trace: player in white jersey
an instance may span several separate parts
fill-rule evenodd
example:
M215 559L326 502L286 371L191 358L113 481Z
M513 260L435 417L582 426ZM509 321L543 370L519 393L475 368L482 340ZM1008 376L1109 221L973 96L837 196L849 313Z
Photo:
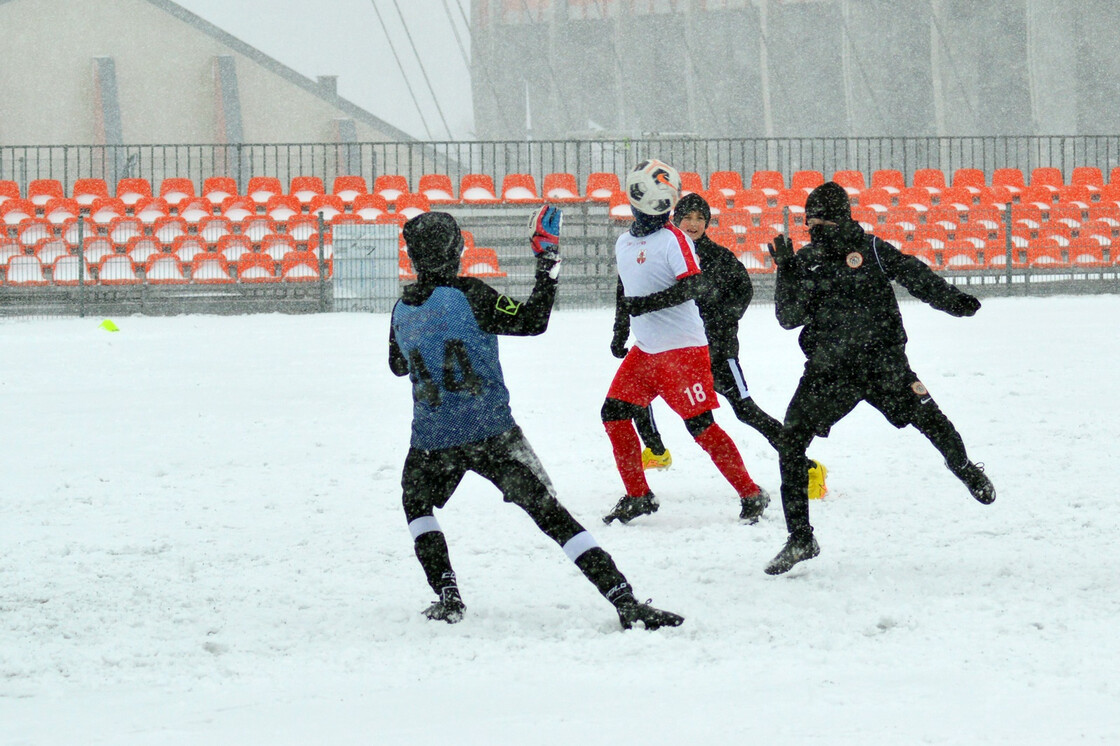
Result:
M669 221L669 215L680 195L680 178L676 170L657 159L641 162L627 179L627 190L635 220L630 230L619 238L615 246L619 280L612 354L624 359L610 386L601 414L626 493L603 519L607 524L617 519L625 523L638 516L655 512L660 505L647 484L641 460L641 446L633 421L659 395L685 422L687 429L739 495L743 510L757 520L770 500L766 493L752 480L733 441L714 420L711 410L718 408L704 327L695 301L702 273L692 240ZM628 352L625 344L632 331L637 342Z

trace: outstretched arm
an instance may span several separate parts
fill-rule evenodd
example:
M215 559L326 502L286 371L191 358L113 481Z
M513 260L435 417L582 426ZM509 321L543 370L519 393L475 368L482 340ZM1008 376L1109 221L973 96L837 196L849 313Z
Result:
M903 253L889 243L874 239L873 249L890 277L898 282L917 298L937 309L958 317L974 315L980 308L980 301L973 296L960 290L937 274L917 258Z
M626 297L623 301L631 316L637 316L675 306L696 298L703 289L703 279L701 274L694 274L683 278L667 289L644 296Z

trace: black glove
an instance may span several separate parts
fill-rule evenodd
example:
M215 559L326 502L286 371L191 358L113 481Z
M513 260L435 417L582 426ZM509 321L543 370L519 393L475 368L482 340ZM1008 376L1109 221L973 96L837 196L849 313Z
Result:
M769 252L776 265L780 266L794 257L793 243L784 234L780 234L775 237L773 241L769 246Z
M951 315L959 317L971 317L980 309L981 303L979 299L962 291L953 300L948 311Z
M626 336L615 335L611 343L610 348L612 355L620 359L625 358L628 352L628 348L626 346L628 335Z

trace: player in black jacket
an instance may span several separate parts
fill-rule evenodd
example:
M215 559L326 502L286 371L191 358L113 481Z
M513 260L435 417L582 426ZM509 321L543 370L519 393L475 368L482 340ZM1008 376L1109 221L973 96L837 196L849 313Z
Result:
M696 301L708 341L715 389L727 399L738 419L758 431L777 450L782 423L761 409L750 393L739 360L738 326L753 297L753 286L747 270L729 249L712 241L706 232L711 218L710 206L700 194L691 193L681 198L673 212L673 220L694 242L702 273L702 280ZM646 447L642 461L649 468L666 468L672 460L656 428L651 408L634 420ZM809 459L809 494L816 499L828 491L825 482L826 468ZM752 523L758 520L766 505L743 500L740 518Z
M832 181L816 188L807 198L805 215L812 242L795 254L786 236L777 236L770 250L777 264L776 315L783 329L803 328L798 341L807 358L804 373L786 412L779 451L782 479L781 493L789 537L785 546L766 568L767 574L782 574L799 562L820 554L809 520L806 478L806 449L815 436L827 437L831 427L864 400L880 411L897 428L913 424L943 455L950 470L966 485L975 499L986 505L996 498L996 490L979 465L970 462L960 435L911 368L905 352L906 335L892 282L896 281L918 299L954 316L973 316L981 306L980 301L943 280L919 260L864 231L851 217L847 193Z
M559 264L560 211L546 205L533 218L532 246L537 259L535 286L524 304L500 294L477 278L458 276L464 236L451 214L436 212L422 214L403 225L403 236L419 281L405 288L393 310L389 340L389 364L393 374L410 377L414 402L411 441L402 476L403 506L416 553L429 584L439 597L424 613L429 619L455 623L462 619L465 609L449 557L447 544L433 509L444 507L467 471L474 471L499 488L505 501L519 505L615 607L624 629L640 623L647 629L680 625L684 618L637 601L630 586L609 555L557 499L555 489L512 415L498 354L497 335L539 335L546 330L556 293Z

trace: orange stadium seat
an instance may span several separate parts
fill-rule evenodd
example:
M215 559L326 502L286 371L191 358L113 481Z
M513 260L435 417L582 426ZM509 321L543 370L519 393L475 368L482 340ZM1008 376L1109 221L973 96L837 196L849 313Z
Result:
M151 224L161 217L165 217L170 215L170 206L168 202L161 198L141 198L138 202L133 205L133 213L143 224Z
M1068 246L1073 237L1073 227L1062 223L1048 223L1041 226L1038 232L1038 239L1050 239L1063 246Z
M281 183L277 177L256 176L250 178L246 190L246 195L258 205L263 205L267 204L270 198L277 195L283 195L283 188Z
M312 235L316 235L318 231L319 216L315 215L301 215L291 218L287 223L287 234L291 236L298 242L306 242ZM377 217L374 222L384 217L384 215Z
M896 189L893 193L882 187L872 187L861 192L859 204L862 206L869 207L879 213L883 213L895 203L895 198L901 190Z
M29 248L35 245L40 240L54 236L54 228L52 224L44 218L29 218L19 223L17 227L17 236L20 242L25 248Z
M70 254L69 247L65 241L57 236L43 239L36 244L34 248L34 253L40 260L41 264L45 267L54 264L55 260L61 256Z
M696 193L704 191L703 181L699 173L692 171L679 172L681 180L681 194Z
M878 169L872 172L871 184L871 188L878 188L885 189L888 193L893 194L906 187L905 179L901 171L896 169Z
M79 282L80 273L85 284L93 284L94 280L88 267L83 268L81 258L74 254L67 254L56 258L52 266L52 284L63 286L76 286Z
M399 279L406 282L415 281L417 277L406 251L402 247L399 251L398 265L399 269Z
M738 241L737 234L730 227L715 225L709 225L706 231L708 238L717 244L738 253Z
M313 197L317 195L321 195L325 193L324 185L321 178L314 176L296 176L291 178L289 191L289 195L294 197L302 204L309 204Z
M159 241L165 246L169 246L177 236L188 234L188 227L186 222L183 218L176 216L167 216L159 218L151 224L151 235Z
M60 234L67 242L71 247L76 247L79 242L79 227L81 228L83 240L98 234L97 226L87 217L83 219L80 227L78 218L65 221L60 227Z
M88 266L93 266L99 263L105 257L115 253L113 246L107 236L87 236L83 238L83 244L82 253Z
M633 220L633 215L629 201L626 195L622 193L616 193L610 197L608 204L608 215L611 219L619 221L628 221Z
M88 206L97 198L109 197L107 185L104 179L100 178L83 178L75 180L72 191L72 197L79 205Z
M967 212L968 226L980 226L990 230L999 230L1005 225L1006 219L1006 215L1004 210L993 205L978 205L973 207Z
M968 209L974 203L976 197L984 187L971 188L962 186L951 186L941 190L937 203L941 205L956 205L958 210L963 210Z
M11 257L23 254L25 253L23 248L15 239L0 234L0 266L4 266Z
M744 188L741 174L737 171L724 170L712 172L709 177L708 184L708 190L719 190L725 197L728 200L732 199L736 193Z
M296 196L277 194L270 197L265 205L265 214L276 222L281 223L285 222L292 217L302 214L302 204Z
M269 255L275 261L279 262L289 253L297 250L296 242L293 237L285 234L268 234L261 239L260 244L261 244L260 253Z
M750 182L750 188L761 190L769 196L776 196L778 192L783 191L786 187L784 177L780 171L769 170L753 171Z
M717 189L710 189L699 193L705 200L708 203L713 219L717 219L728 206L728 198L724 191Z
M410 193L411 189L405 176L396 174L383 174L375 177L373 185L372 193L380 195L390 204L394 203L401 195ZM347 202L352 202L352 199L343 199Z
M405 193L398 196L396 203L396 209L397 213L405 216L406 218L411 219L421 214L431 210L431 205L427 197L422 194Z
M721 214L717 225L729 228L735 233L740 235L746 233L748 229L755 228L755 223L754 214L744 210L727 209Z
M1056 191L1059 187L1064 186L1064 178L1061 170L1055 167L1036 167L1031 171L1030 186L1041 186L1049 188L1052 191Z
M912 233L921 222L919 211L912 207L906 206L900 205L889 208L886 213L885 220L886 223L901 226L906 233Z
M954 231L964 220L962 213L955 204L942 204L930 207L925 216L926 224L939 226L949 232Z
M529 173L513 173L503 176L501 191L501 198L503 202L508 204L535 203L541 202L537 192L535 180Z
M61 181L49 179L36 179L29 182L28 186L26 199L37 207L42 207L49 200L55 198L61 198L65 196Z
M863 172L858 170L841 170L833 173L831 180L844 188L851 198L857 198L860 192L864 191L867 187L866 181Z
M1046 244L1041 242L1026 248L1027 265L1032 268L1067 268L1071 266L1061 247L1051 244Z
M190 263L191 271L191 282L195 284L229 284L235 282L229 273L228 260L223 255L213 252L204 252L195 255Z
M563 204L583 202L584 198L580 195L578 184L574 175L566 172L555 172L544 175L542 189L543 195L546 201Z
M75 200L68 198L52 198L43 207L43 217L54 225L60 225L78 217L80 212L80 206Z
M1074 168L1071 174L1070 185L1077 186L1084 186L1091 193L1099 192L1104 186L1102 171L1097 167L1082 166Z
M248 237L255 243L260 242L266 235L276 232L274 221L266 216L249 216L240 221L237 232Z
M252 243L247 237L238 235L227 235L220 238L216 247L216 252L222 255L229 262L236 262L243 254L252 252Z
M1120 205L1113 203L1102 203L1091 204L1088 209L1086 219L1092 221L1098 220L1107 222L1116 227L1120 227Z
M213 215L213 205L208 199L202 198L198 198L181 201L177 208L178 216L182 217L185 221L192 224L196 224L203 219Z
M312 251L296 251L288 254L281 262L281 276L284 281L303 282L316 281L320 279L318 258Z
M139 218L132 216L125 216L112 219L108 225L108 234L114 245L121 247L125 246L131 238L138 236L144 235L144 225Z
M314 197L309 205L309 211L311 215L322 215L324 219L328 221L336 215L343 213L345 210L345 204L342 197L338 195L332 194L330 195L322 195Z
M901 247L906 239L906 231L902 226L892 223L885 223L876 227L872 234L880 240L890 243L897 247Z
M496 251L491 248L470 247L464 249L461 259L461 268L460 275L483 278L498 278L507 276L505 272L501 270Z
M605 172L592 172L587 176L585 195L588 200L597 202L610 203L614 195L623 193L617 174Z
M174 255L162 253L149 257L145 264L145 281L150 284L165 285L173 285L186 284L188 280L184 274L182 262Z
M388 203L384 197L378 194L365 194L357 196L352 204L352 214L356 215L367 221L374 221L376 218L389 212L389 207Z
M22 197L18 184L14 181L10 180L0 180L0 204L10 199L21 199Z
M1035 204L1044 210L1048 210L1057 195L1057 190L1044 185L1029 185L1021 190L1019 197L1019 202L1025 204Z
M450 178L447 174L423 174L420 178L417 192L427 197L430 204L455 204L459 201L454 195L454 187Z
M948 270L965 271L978 270L984 268L979 259L979 248L969 242L961 241L955 241L948 244L942 253L942 267Z
M358 176L344 176L336 176L333 181L331 194L337 197L344 203L352 203L358 194L368 193L369 189L364 177Z
M926 212L932 205L932 194L926 187L915 185L917 186L907 187L899 191L897 198L897 207L910 207L920 212Z
M1012 205L1012 225L1024 227L1033 232L1038 230L1043 223L1044 218L1042 211L1036 204L1030 203L1022 203Z
M1081 207L1082 203L1070 202L1072 203L1060 203L1050 206L1048 213L1046 222L1053 223L1061 223L1072 228L1077 228L1086 218L1088 210L1088 205Z
M1014 199L1011 189L1004 185L991 185L977 192L975 205L997 205L1001 207L1012 203Z
M200 237L193 235L188 235L175 238L172 243L171 251L182 263L188 263L192 261L196 255L206 253L207 251L207 242Z
M133 236L126 245L124 253L126 253L134 265L140 266L147 261L151 256L162 253L162 248L158 241L153 237L147 236Z
M12 257L8 260L5 281L7 285L24 286L41 286L49 284L43 273L43 267L39 259L33 255L22 254Z
M497 204L500 200L496 193L492 177L487 174L466 174L461 178L459 194L461 202L465 204Z
M1022 171L1017 168L1011 168L998 168L994 170L991 181L991 186L1001 186L1006 188L1011 195L1013 199L1026 187Z
M743 236L742 247L744 250L768 253L768 246L779 232L769 228L761 227L748 230Z
M944 173L940 169L930 168L924 168L915 170L911 182L911 186L924 188L932 194L939 194L941 190L947 186Z
M222 237L233 233L233 221L226 217L222 216L209 216L199 221L197 229L197 234L205 240L208 244L215 245L220 241Z
M1082 268L1104 267L1108 265L1103 252L1103 247L1095 242L1075 238L1066 248L1071 266Z
M152 192L150 184L147 179L141 178L123 178L118 181L116 192L116 197L122 201L125 205L130 207L143 198L147 198L152 196Z
M237 262L237 272L239 281L249 283L272 283L279 282L280 278L275 274L275 262L269 255L253 252L248 252L241 255Z
M24 220L30 219L36 217L36 210L34 205L30 201L17 198L10 198L0 204L0 215L6 225L15 225Z
M822 172L813 170L801 170L796 172L792 175L790 185L791 189L798 189L806 191L806 195L818 186L824 183L824 177Z
M745 211L756 215L766 208L770 206L769 196L761 189L752 188L737 191L731 203L731 210Z
M220 214L235 223L239 222L256 215L256 205L251 198L244 196L232 196L227 198L221 203Z
M863 226L865 231L872 231L878 224L879 213L869 206L853 205L851 208L852 219L859 223Z
M196 197L194 183L191 179L178 177L163 178L160 184L159 197L166 201L169 206L176 207L185 200L190 200Z
M985 174L982 170L974 168L958 168L953 174L951 184L952 187L965 189L973 193L977 193L987 186Z
M98 283L102 285L122 285L137 284L142 281L137 277L135 267L132 261L126 254L110 254L105 256L96 264Z
M932 249L940 249L945 248L949 241L948 234L944 227L937 225L927 225L918 225L914 232L914 241L925 241Z

